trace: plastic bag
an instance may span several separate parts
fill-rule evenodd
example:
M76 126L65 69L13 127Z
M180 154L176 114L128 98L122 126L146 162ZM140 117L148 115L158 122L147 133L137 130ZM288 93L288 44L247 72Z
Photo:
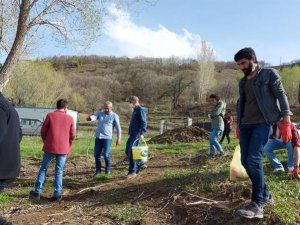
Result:
M233 181L237 180L239 178L246 178L248 177L247 173L245 169L241 163L241 157L240 150L240 146L236 146L233 156L233 158L230 164L230 180Z

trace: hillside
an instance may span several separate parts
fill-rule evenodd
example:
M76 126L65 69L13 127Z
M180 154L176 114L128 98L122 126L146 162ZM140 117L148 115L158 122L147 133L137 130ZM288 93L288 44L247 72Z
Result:
M197 103L198 94L197 93L198 84L197 77L198 63L194 60L171 58L167 59L149 58L136 58L132 59L126 58L87 56L83 57L65 57L45 59L51 62L56 70L63 71L71 88L73 93L78 93L85 98L88 109L98 108L94 103L95 101L100 102L108 99L114 102L122 102L130 95L137 95L142 99L143 103L151 107L159 105L165 108L169 108L169 102L172 97L167 97L161 98L170 88L178 77L184 77L183 83L187 83L190 79L193 83L183 92L179 99L179 105L185 107L191 107ZM235 66L234 62L216 62L214 79L211 82L210 86L211 92L216 92L224 97L226 101L235 102L237 94L237 81L241 73Z

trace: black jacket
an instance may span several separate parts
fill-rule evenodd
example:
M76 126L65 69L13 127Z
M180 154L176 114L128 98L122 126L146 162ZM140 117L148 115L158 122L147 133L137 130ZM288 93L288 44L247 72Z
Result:
M22 133L21 131L19 118L18 114L14 108L4 97L0 92L0 179L11 179L15 178L19 175L20 169L20 144L22 137Z

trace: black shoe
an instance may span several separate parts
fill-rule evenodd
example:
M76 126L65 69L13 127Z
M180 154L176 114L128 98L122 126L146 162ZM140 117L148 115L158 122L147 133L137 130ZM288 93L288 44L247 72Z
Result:
M56 201L58 202L62 200L62 196L60 195L58 196L54 197L56 196L52 196L50 200L53 202L57 202Z
M40 198L40 193L38 193L34 191L30 191L29 195L29 199L34 199L39 200Z
M208 158L213 158L214 156L214 154L210 153L208 156Z
M0 218L0 225L14 225L10 222L9 222L2 218Z
M222 157L224 154L223 150L222 153L221 151L218 155L218 157Z

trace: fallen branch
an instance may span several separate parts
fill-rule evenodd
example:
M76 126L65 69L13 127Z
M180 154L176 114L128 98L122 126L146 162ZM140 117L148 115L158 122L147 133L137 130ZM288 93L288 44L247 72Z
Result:
M217 203L223 202L224 203L228 203L228 201L218 201L211 199L206 198L195 195L187 192L182 192L184 193L192 196L197 198L205 200L210 202Z
M107 184L103 184L96 186L92 187L88 187L81 190L76 193L78 194L82 193L86 191L96 190L101 187L105 186L109 184L112 184L110 183L105 183Z

